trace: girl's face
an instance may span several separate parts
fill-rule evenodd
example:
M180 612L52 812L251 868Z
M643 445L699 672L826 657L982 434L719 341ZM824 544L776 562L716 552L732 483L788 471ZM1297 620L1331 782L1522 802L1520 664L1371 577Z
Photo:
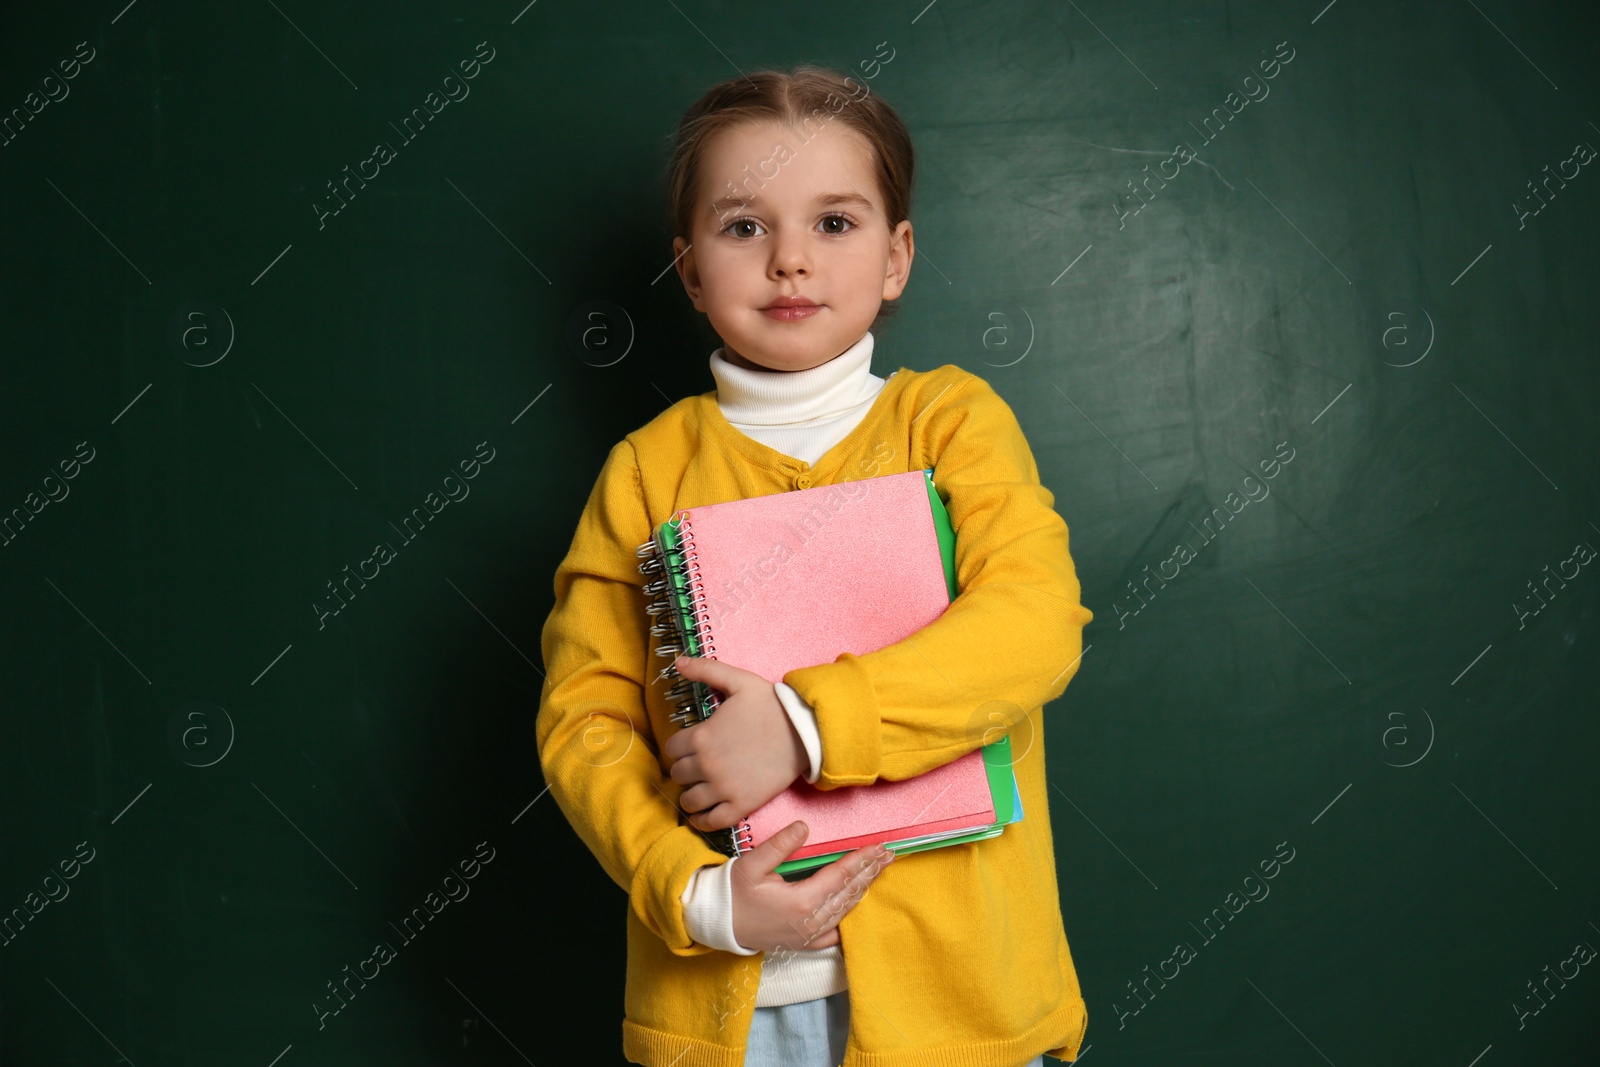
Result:
M746 122L723 130L708 143L703 162L691 243L680 236L673 243L677 269L696 310L706 313L732 364L752 369L799 371L825 364L861 339L873 323L883 300L898 298L906 285L913 253L911 222L903 219L891 232L873 169L870 145L859 133L837 122L815 128L810 141L777 122ZM819 306L809 314L787 317L769 311L782 297L802 297Z

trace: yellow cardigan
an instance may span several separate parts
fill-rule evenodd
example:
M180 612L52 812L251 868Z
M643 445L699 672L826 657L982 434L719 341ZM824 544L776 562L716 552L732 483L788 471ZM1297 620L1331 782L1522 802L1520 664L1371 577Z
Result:
M574 829L629 900L623 1050L630 1061L656 1067L742 1067L763 956L737 956L690 940L680 899L695 869L728 861L679 815L680 785L668 778L659 745L674 729L658 672L669 660L655 655L636 550L677 509L932 467L956 533L958 596L941 617L906 640L866 655L841 654L834 662L791 671L783 679L814 707L823 750L818 789L910 778L955 759L1008 732L1025 816L996 838L906 855L887 868L838 927L852 1005L845 1067L1011 1067L1042 1053L1075 1060L1088 1020L1061 919L1046 774L1043 705L1062 694L1081 657L1083 626L1091 620L1068 550L1068 532L1010 407L983 379L949 363L927 373L901 368L891 375L861 422L812 466L742 434L723 417L713 391L681 400L611 448L554 579L555 603L541 634L546 675L536 729L539 760L550 791Z

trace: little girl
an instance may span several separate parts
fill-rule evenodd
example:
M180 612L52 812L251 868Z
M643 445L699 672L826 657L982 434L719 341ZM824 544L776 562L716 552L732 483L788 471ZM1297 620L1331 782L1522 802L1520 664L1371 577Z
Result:
M685 290L724 343L709 357L716 390L681 400L611 448L555 577L555 604L541 635L547 672L535 734L551 795L629 902L623 1051L631 1062L662 1067L914 1067L1042 1067L1042 1056L1076 1059L1088 1020L1061 919L1046 779L1043 706L1062 694L1081 657L1084 609L1063 523L1012 410L984 380L954 365L873 375L874 327L904 290L912 261L913 144L898 115L857 81L808 65L789 72L761 71L714 86L682 117L669 170L676 265ZM679 672L724 694L716 715L687 729L676 728L659 670L671 639L648 615L636 550L678 509L915 470L931 467L955 529L958 596L940 617L904 642L788 672L778 684L714 658L676 660ZM877 847L859 849L793 883L773 870L806 840L802 822L733 860L707 842L802 777L820 790L914 777L1005 735L1010 735L1024 818L994 838L915 853L897 861Z

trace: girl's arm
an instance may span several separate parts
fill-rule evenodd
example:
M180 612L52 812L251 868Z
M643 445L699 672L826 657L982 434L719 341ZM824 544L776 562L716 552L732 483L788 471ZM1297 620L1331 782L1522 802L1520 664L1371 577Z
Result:
M649 622L635 548L649 537L653 525L645 510L634 448L626 439L612 448L586 503L570 548L555 574L555 604L543 628L541 642L546 674L535 731L539 760L550 791L571 825L611 878L628 894L631 909L675 954L689 956L713 950L693 941L686 926L682 896L695 870L728 861L693 828L679 823L678 797L682 787L665 775L645 706Z
M1094 617L1080 602L1080 587L1068 549L1068 528L1053 506L1053 494L1040 484L1034 458L1012 410L985 380L966 373L912 422L911 457L933 467L956 534L958 596L938 619L904 640L865 655L842 653L834 662L789 671L782 680L814 709L823 752L817 789L909 778L946 764L1010 730L1030 712L1061 695L1079 665L1083 627Z

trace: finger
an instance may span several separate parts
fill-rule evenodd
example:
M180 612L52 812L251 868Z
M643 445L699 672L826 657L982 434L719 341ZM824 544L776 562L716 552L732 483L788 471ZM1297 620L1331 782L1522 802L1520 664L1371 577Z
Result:
M720 802L721 798L714 796L710 784L702 782L691 787L680 794L679 803L680 807L686 815L693 816L707 813Z
M711 658L680 656L675 662L675 667L683 677L702 682L714 688L730 694L734 692L743 684L740 676L750 673Z
M875 845L860 848L829 865L807 882L814 883L811 903L812 907L836 912L841 915L855 905L849 899L852 894L864 895L866 889L893 859L894 853L890 851L880 856Z
M813 890L808 899L809 912L803 918L790 921L805 948L824 947L840 943L836 930L842 919L864 899L871 885L883 868L893 861L894 853L890 850L880 857L875 846L865 846L840 859L806 881L806 887Z
M669 766L690 753L691 749L686 729L681 728L663 743L660 750L662 758Z
M733 814L733 809L730 804L723 802L716 805L708 811L697 813L689 817L692 825L703 831L708 832L726 829L734 825L736 820Z
M691 786L696 783L704 781L704 777L699 768L699 758L690 754L678 759L672 764L668 775L670 779Z
M787 952L808 951L825 948L838 944L837 924L831 924L824 928L818 925L807 926L797 919L791 919L788 924L790 932L786 935L774 935L776 947Z
M808 940L800 947L808 950L831 947L840 943L840 936L835 925L815 938Z
M864 899L883 871L895 858L895 853L890 850L881 855L875 852L869 854L861 871L853 877L849 884L857 889L854 900L850 904L848 910L852 909Z
M809 830L803 822L797 821L790 824L761 843L744 856L740 862L748 864L751 877L758 880L773 873L778 865L805 842Z
M833 875L833 884L828 887L834 890L857 884L867 885L894 857L893 851L880 851L879 845L867 845L851 852L832 865L829 873Z
M842 890L827 895L799 920L790 921L805 947L825 947L825 943L831 943L830 935L834 932L846 914L852 910L864 896L865 888L857 883L848 883Z

